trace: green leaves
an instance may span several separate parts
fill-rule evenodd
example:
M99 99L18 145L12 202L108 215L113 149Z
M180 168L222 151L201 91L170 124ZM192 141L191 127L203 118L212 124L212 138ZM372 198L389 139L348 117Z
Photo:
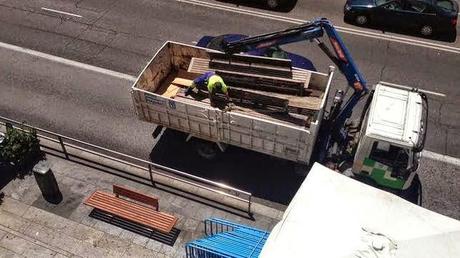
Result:
M13 163L15 166L24 167L28 165L33 161L40 155L40 151L39 140L35 130L23 127L19 128L7 127L6 136L4 141L0 146L0 158L6 161Z

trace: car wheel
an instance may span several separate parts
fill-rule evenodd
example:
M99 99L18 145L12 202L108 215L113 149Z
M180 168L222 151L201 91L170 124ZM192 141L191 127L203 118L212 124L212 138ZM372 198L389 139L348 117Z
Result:
M425 25L421 27L420 32L423 36L431 36L433 34L433 30L432 26L428 25Z
M267 6L271 9L275 9L279 7L280 4L280 0L267 0L266 2Z
M369 20L367 16L365 15L357 15L355 18L355 23L359 25L364 25L368 24Z

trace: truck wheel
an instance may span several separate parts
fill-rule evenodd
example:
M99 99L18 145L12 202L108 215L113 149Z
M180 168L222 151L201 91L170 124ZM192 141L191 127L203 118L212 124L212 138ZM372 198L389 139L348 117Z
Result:
M398 195L408 201L420 206L422 205L422 185L418 175L415 175L415 176L410 187L409 188L405 190L400 192Z
M195 143L195 149L198 155L202 158L208 160L212 160L216 158L218 154L219 150L216 144L215 143L206 141L200 140L197 139Z
M308 166L306 165L295 163L294 166L294 170L295 174L296 174L302 177L306 177L309 171L308 168Z

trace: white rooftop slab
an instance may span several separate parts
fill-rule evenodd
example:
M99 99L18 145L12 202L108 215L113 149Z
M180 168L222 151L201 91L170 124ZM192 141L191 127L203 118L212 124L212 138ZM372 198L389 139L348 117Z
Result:
M316 163L296 194L285 213L282 220L275 227L271 233L263 249L260 257L265 258L286 257L295 258L318 257L395 257L399 258L426 257L460 257L460 221L433 212L406 201L394 195L366 185L342 175Z

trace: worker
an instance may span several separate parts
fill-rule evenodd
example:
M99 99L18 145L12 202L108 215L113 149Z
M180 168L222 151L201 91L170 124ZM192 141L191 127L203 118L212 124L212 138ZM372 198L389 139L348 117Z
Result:
M191 86L186 90L186 95L192 94L190 93L196 88L199 90L208 91L209 97L211 104L211 106L215 107L215 95L219 92L225 95L228 103L230 100L228 93L228 88L223 80L220 76L215 74L216 73L211 71L205 73L194 80Z

